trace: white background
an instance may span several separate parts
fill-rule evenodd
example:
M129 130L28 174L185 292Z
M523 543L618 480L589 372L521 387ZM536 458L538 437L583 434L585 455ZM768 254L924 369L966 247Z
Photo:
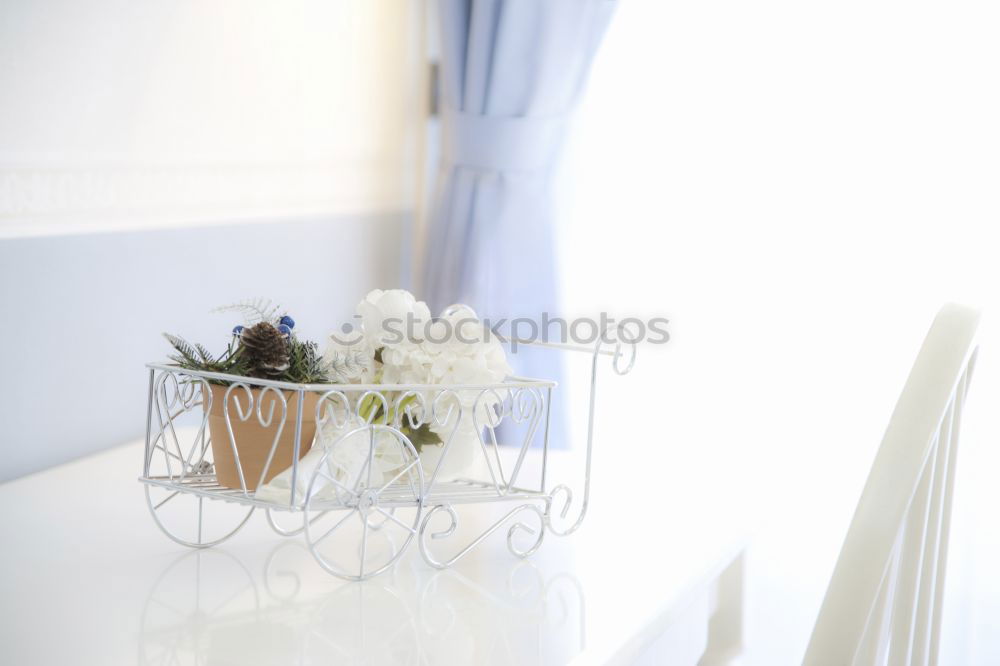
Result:
M666 427L656 444L670 448L678 465L695 458L714 459L732 475L734 504L763 497L759 511L767 526L750 564L749 663L791 663L800 658L841 539L897 395L934 314L943 301L958 300L984 308L980 361L969 402L960 458L944 664L997 663L1000 647L992 631L999 613L996 524L1000 386L1000 269L997 227L1000 216L1000 39L1000 6L986 2L731 2L682 0L668 3L622 2L598 55L562 182L563 270L571 310L668 315L674 339L664 350L644 350L641 380L660 405L640 414Z

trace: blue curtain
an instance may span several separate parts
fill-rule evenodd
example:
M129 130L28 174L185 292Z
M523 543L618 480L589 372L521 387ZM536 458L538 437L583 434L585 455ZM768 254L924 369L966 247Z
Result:
M442 164L428 230L423 296L435 312L454 302L469 304L482 317L497 319L523 316L538 319L542 312L559 313L556 255L550 181L570 115L578 99L593 59L616 4L613 0L442 0L440 4L441 70ZM511 357L511 364L520 375L559 380L561 374L558 354L544 350L530 350Z

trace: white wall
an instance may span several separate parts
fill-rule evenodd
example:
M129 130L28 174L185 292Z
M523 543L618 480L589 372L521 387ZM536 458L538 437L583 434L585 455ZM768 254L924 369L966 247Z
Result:
M332 328L349 319L357 300L372 287L396 285L400 274L393 256L407 218L399 213L356 217L297 219L191 228L18 238L0 241L0 307L4 314L0 334L0 348L7 350L0 378L0 481L141 437L145 430L148 361L164 361L171 350L160 334L167 331L203 343L216 354L224 350L239 316L209 313L212 308L256 295L276 299L296 320L300 336L321 341Z
M420 48L419 3L399 3L392 0L258 0L247 2L184 0L144 3L121 0L69 0L41 3L10 0L0 6L0 236L170 226L294 214L339 214L411 208L418 140L411 127L418 119L414 52Z
M422 132L421 57L420 4L381 0L294 0L133 2L129 0L8 1L0 3L0 339L7 361L0 373L0 481L138 437L145 427L145 361L164 359L168 350L159 332L172 331L220 350L235 322L207 312L213 306L255 296L274 298L295 314L303 334L316 340L349 315L358 299L371 288L396 286L406 280Z

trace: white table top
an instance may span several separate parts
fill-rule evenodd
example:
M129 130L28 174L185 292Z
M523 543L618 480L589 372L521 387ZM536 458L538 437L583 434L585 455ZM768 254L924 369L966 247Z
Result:
M142 458L141 444L133 443L0 486L0 522L5 536L0 555L0 662L15 664L242 664L538 664L623 662L638 653L695 591L711 583L746 545L745 520L733 499L713 486L706 470L656 464L595 468L591 510L581 529L569 537L546 536L540 550L526 561L507 552L503 528L449 570L437 571L422 561L415 543L392 570L364 583L348 583L328 575L311 559L301 537L283 538L274 533L259 510L240 533L216 548L194 552L170 541L154 526L137 480ZM483 528L503 506L477 505L462 509L463 529Z

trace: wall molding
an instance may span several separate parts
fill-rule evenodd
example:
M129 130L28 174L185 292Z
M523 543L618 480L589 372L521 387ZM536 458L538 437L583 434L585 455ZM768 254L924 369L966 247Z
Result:
M345 214L400 211L413 208L408 185L400 174L399 164L374 161L345 164L289 162L253 163L210 162L140 163L62 163L51 161L16 162L0 160L0 238L210 224L286 215Z

